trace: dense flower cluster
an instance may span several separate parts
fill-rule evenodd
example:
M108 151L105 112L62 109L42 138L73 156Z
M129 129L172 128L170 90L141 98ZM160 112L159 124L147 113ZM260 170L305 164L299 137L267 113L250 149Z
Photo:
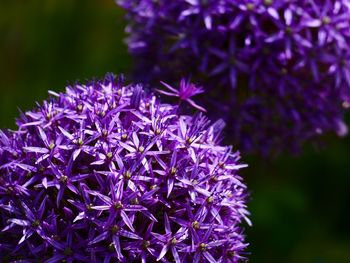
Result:
M31 262L141 262L228 262L241 262L244 258L246 245L241 223L244 219L248 224L246 205L246 187L236 172L245 165L240 163L239 153L218 144L223 123L219 121L211 125L203 115L194 116L178 115L178 107L161 103L155 96L146 94L141 85L124 85L122 79L109 74L103 80L68 86L65 93L49 92L53 97L32 111L24 113L17 122L18 131L0 131L0 257L4 262L24 259Z
M138 76L142 76L145 82L176 79L183 76L188 76L205 87L208 95L203 98L206 107L212 115L218 115L227 121L231 137L246 150L258 150L265 153L275 150L297 150L303 142L313 138L317 135L332 131L341 136L346 134L347 128L343 121L344 108L349 108L350 94L350 0L179 0L175 1L157 0L117 0L118 4L127 10L129 38L127 40L130 52L135 56Z

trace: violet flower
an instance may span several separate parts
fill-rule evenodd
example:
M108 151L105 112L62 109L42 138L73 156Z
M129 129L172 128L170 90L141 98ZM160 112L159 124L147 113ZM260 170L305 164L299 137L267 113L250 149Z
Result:
M246 166L239 161L239 153L219 144L221 129L225 126L221 120L212 124L201 114L194 116L180 115L178 106L161 103L154 95L145 93L141 85L124 85L122 78L116 79L111 73L102 80L68 86L65 93L49 92L53 96L33 110L22 114L17 121L18 129L14 131L0 131L0 258L5 262L98 262L235 262L240 262L246 259L246 245L242 225L243 220L250 224L246 207L247 189L238 173L239 169ZM202 91L183 81L179 93L171 88L175 95L191 104L190 97Z
M334 132L341 136L345 136L344 114L347 110L350 98L350 73L349 60L350 38L350 5L348 0L281 0L242 0L238 1L226 0L179 0L175 1L157 0L115 0L119 5L126 10L128 23L126 30L128 34L127 42L130 53L135 57L136 77L146 83L157 83L161 80L173 82L183 77L189 77L206 89L206 95L201 97L200 104L205 106L211 118L223 118L227 123L227 132L235 145L239 145L243 150L259 152L266 155L279 153L285 151L298 152L305 141L317 141L320 134Z
M192 97L199 94L203 93L205 91L200 87L198 87L192 83L186 82L186 80L182 79L179 85L179 90L177 90L166 83L162 82L161 82L169 91L162 90L156 89L159 93L169 96L174 97L178 97L182 102L182 100L187 102L192 106L206 113L206 109L196 104L191 98Z

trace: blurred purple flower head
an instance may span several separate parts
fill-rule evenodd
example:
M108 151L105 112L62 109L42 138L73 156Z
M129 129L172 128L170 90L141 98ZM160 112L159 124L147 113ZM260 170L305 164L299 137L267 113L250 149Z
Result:
M171 81L188 76L205 87L207 93L200 102L204 105L212 117L221 116L228 124L228 131L235 143L248 151L256 151L266 154L288 150L297 152L304 141L313 139L326 132L335 132L342 137L348 131L343 120L345 110L344 105L349 105L350 95L350 0L238 0L179 0L175 1L157 0L117 0L118 4L127 10L128 26L126 30L129 35L127 42L130 51L135 58L137 76L147 83L157 83L160 79Z
M230 147L219 146L220 132L224 125L222 119L212 124L201 114L195 116L179 115L177 106L162 103L154 96L145 92L141 85L124 85L123 80L108 73L104 80L68 86L65 93L50 92L52 97L36 108L21 115L17 122L18 131L0 131L0 258L6 262L18 260L52 262L156 262L240 262L245 259L246 244L241 224L244 220L248 222L246 206L247 190L237 170L246 166L239 161L239 152L232 152ZM186 99L200 91L192 86L191 94L180 90L181 98Z

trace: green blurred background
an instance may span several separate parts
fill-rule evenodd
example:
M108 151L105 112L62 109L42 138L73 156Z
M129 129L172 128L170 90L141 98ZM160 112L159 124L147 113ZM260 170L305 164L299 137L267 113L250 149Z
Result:
M25 110L31 109L36 101L41 101L47 97L47 89L62 91L67 83L94 77L101 77L107 72L130 72L131 62L124 44L124 24L122 11L115 6L113 0L0 0L0 128L15 128L14 121L18 114L18 108ZM350 139L328 138L327 147L318 151L311 147L307 148L300 157L281 157L271 163L251 156L243 159L251 165L243 173L250 188L252 199L249 204L254 226L247 229L248 240L251 244L249 249L251 253L250 262L350 263Z

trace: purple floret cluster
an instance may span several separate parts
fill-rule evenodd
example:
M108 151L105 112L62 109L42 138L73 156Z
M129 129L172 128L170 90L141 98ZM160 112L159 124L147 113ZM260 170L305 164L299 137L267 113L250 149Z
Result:
M122 78L108 74L104 79L68 86L65 93L50 92L51 98L32 110L22 114L17 121L18 129L14 131L0 131L0 257L4 263L22 259L26 262L128 262L241 262L245 260L245 244L242 221L248 221L246 206L247 191L242 179L236 172L245 165L241 163L239 153L233 152L230 147L220 146L220 133L223 126L222 120L211 124L201 113L193 117L178 114L178 107L161 103L154 95L146 93L141 85L124 85Z
M297 152L303 143L327 132L334 132L341 136L347 134L347 128L343 121L344 115L350 104L350 0L178 0L174 1L160 0L119 0L116 2L126 10L129 23L127 30L129 34L127 41L130 51L135 58L137 76L147 83L157 82L161 79L172 80L187 76L205 87L207 96L203 96L203 101L210 114L215 117L225 118L231 138L245 150L261 152L265 154L287 150Z

